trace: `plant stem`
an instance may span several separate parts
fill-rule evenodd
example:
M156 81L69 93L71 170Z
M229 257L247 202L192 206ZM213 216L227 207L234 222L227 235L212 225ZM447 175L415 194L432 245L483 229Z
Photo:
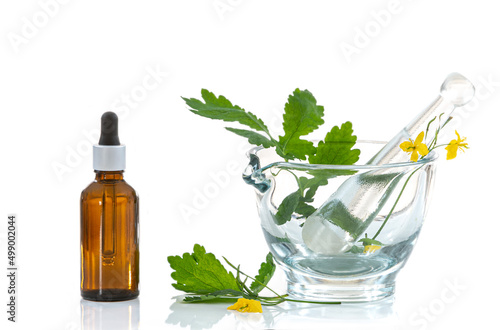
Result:
M297 300L285 298L284 300L287 301L294 302L305 303L322 304L341 304L341 302L332 302L314 301L309 301Z
M238 271L240 273L255 281L263 286L268 289L279 297L279 298L284 299L286 299L280 295L266 285L254 278L248 275L240 270L232 264L224 257L223 258L228 264L230 266L234 269Z
M236 270L237 270L237 272L242 274L255 281L269 290L277 296L275 297L261 297L257 295L256 299L261 299L265 301L270 300L277 300L275 299L281 300L281 301L273 302L274 305L277 304L281 303L283 301L297 302L302 303L328 304L341 304L341 302L327 302L309 301L299 300L287 298L285 298L289 296L287 295L280 295L269 287L258 280L250 276L243 272L239 269L239 266L237 267L232 264L224 257L222 258L227 262L229 266Z
M401 190L395 202L390 211L386 217L384 221L381 226L376 233L372 238L372 239L376 239L384 227L391 216L401 197L403 192L405 189L410 179L413 175L415 173L423 167L425 165L423 165L413 171L408 177Z
M301 196L303 196L304 192L304 190L300 183L300 181L297 175L291 171L287 169L288 172L292 174L295 178L298 186L301 193Z
M429 153L435 149L439 147L446 146L450 145L448 144L442 144L434 146L432 149L429 149Z

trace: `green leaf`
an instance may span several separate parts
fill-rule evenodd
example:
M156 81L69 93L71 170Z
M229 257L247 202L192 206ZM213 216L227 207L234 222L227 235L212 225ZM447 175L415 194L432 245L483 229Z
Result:
M319 142L316 154L309 157L309 162L312 164L326 164L347 165L351 165L358 161L360 153L360 149L352 149L356 142L357 138L353 133L352 127L352 123L348 121L340 126L342 127L334 126L326 136L324 140Z
M287 143L283 143L284 139L280 136L279 142L280 144L281 150L277 149L278 154L286 160L290 160L297 159L306 160L306 156L314 154L316 152L316 148L312 142L298 138L290 141ZM285 152L282 148L286 148Z
M204 247L197 244L193 247L194 253L184 253L182 257L178 256L169 256L168 261L171 267L175 271L170 275L177 283L172 284L175 289L190 293L199 294L209 294L217 291L230 289L238 291L239 289L237 281L233 274L227 271L218 259L211 253L206 253Z
M288 101L285 105L285 112L283 116L283 122L284 136L279 136L279 143L282 154L281 156L287 159L291 159L296 158L305 160L307 156L312 155L317 151L312 142L300 139L300 137L311 133L324 123L323 117L324 113L324 107L318 105L313 95L307 90L300 91L298 88L289 96Z
M257 118L253 113L247 112L239 106L233 104L223 96L216 97L213 93L205 89L202 89L201 94L205 103L195 98L182 98L190 108L193 113L208 118L222 120L228 122L236 122L254 129L258 131L262 131L268 133L268 129L261 119Z
M319 172L311 178L299 177L300 185L304 191L307 189L304 196L304 201L309 203L314 201L314 196L317 190L321 186L328 185L328 179L332 177L329 173L323 173Z
M317 209L306 203L312 203L314 200L314 196L319 186L327 185L330 173L324 173L318 172L318 175L311 178L303 177L298 178L298 182L299 189L286 197L279 206L275 217L279 226L291 220L292 214L296 213L300 215L299 218L305 218L312 214Z
M296 207L294 212L300 215L299 218L306 218L313 214L316 210L316 208L309 204L308 204L304 201L300 200L297 206Z
M292 215L299 202L301 195L300 189L285 197L279 207L277 212L275 216L275 220L278 225L282 225L289 221L290 221Z
M257 294L264 289L271 279L275 271L276 267L271 253L268 253L266 257L266 261L262 263L257 276L254 276L256 280L251 283L250 288L256 296Z
M252 144L257 145L261 145L265 148L270 148L268 147L274 146L274 143L266 137L258 133L252 131L227 127L226 128L227 130L232 132L243 137L247 138L249 143Z
M326 172L324 173L319 173L311 178L299 177L300 184L305 194L299 199L299 203L295 209L295 213L300 214L300 218L306 218L316 211L316 208L309 204L308 203L314 202L314 197L316 192L320 186L324 186L328 184L328 180L331 176Z

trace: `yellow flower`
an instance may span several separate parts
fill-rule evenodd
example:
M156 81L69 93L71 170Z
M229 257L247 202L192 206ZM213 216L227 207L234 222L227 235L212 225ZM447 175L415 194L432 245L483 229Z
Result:
M233 305L228 307L227 309L230 310L236 310L243 313L262 313L262 309L260 301L252 300L251 299L239 298L237 302Z
M411 161L416 162L418 159L418 153L423 156L427 155L429 151L425 143L422 143L424 136L424 132L422 131L417 137L415 141L413 141L410 137L409 141L406 141L400 144L400 148L405 152L411 153Z
M453 159L457 156L457 152L459 148L461 151L465 151L464 148L468 148L468 143L463 143L466 139L464 136L463 140L455 129L456 136L457 134L457 138L456 140L452 140L445 149L447 150L447 160Z
M372 253L380 249L383 246L375 245L368 245L366 246L365 247L364 251L365 255L367 253Z

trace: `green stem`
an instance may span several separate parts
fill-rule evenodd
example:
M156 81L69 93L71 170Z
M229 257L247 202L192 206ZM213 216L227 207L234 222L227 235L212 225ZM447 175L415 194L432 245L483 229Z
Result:
M278 142L279 141L277 141L270 136L270 138L272 142L276 148L277 149L277 153L280 154L280 153L284 155L285 155L283 150L280 146ZM288 161L287 158L286 161Z
M266 126L262 127L261 125L261 127L263 130L268 136L270 140L276 148L278 154L280 154L285 155L284 150L286 148L281 148L280 143L272 137L269 131ZM288 162L288 159L284 160L287 162Z
M281 299L278 295L278 297L263 297L259 296L254 299L260 299L262 303L263 300L265 304L270 305L275 305L280 303L284 301L294 302L303 303L324 304L341 304L341 302L336 302L316 301L309 301L286 298L289 295L283 295ZM268 302L271 301L270 303Z
M267 300L271 300L284 299L289 296L286 294L280 297L276 296L277 297L266 297L258 296L259 299Z
M401 197L403 192L405 189L410 179L413 175L415 173L425 165L423 165L413 171L409 176L403 186L401 191L398 196L395 202L378 231L376 233L372 238L372 239L376 239L384 227L391 216Z
M322 304L341 304L341 302L333 302L315 301L309 301L297 300L285 298L285 301L295 302L304 303Z
M437 145L433 147L430 149L429 148L429 153L435 149L439 147L446 146L450 145L448 144L439 144L441 145Z
M238 265L237 272L237 277L238 285L241 291L244 292L252 292L245 284L245 283L248 278L243 281L241 281L240 277L240 273L242 273L239 268L239 266Z
M266 302L269 300L279 300L273 302L267 305L275 305L280 303L284 301L296 302L301 303L327 304L341 304L341 302L329 302L313 301L309 301L299 300L287 298L289 295L281 295L276 292L265 284L243 272L237 267L232 264L224 257L223 258L228 264L228 265L234 269L240 274L240 273L248 278L250 278L269 290L277 296L275 297L262 297L257 295L256 299L262 300Z
M287 298L289 294L280 295L270 288L254 278L240 271L238 272L242 274L255 281L259 283L272 292L277 295L274 297L265 297L259 296L255 294L251 294L241 291L239 292L243 298L249 299L258 300L263 304L261 305L269 306L273 306L281 303L285 301L302 303L325 304L341 304L341 302L310 301L300 300ZM231 297L227 297L221 296L217 299L225 299L230 300L234 299L238 297L238 295L232 295ZM227 259L223 257L228 264L233 268L238 270L239 269L230 263ZM248 288L246 289L251 292Z
M304 194L304 190L300 183L300 180L296 174L289 170L286 170L290 173L295 177L297 184L301 193L301 196L305 195Z
M234 269L238 271L240 273L255 281L264 287L268 289L277 296L282 299L286 299L280 295L276 292L263 283L256 279L248 275L240 270L232 264L224 257L223 258L228 264L230 266Z

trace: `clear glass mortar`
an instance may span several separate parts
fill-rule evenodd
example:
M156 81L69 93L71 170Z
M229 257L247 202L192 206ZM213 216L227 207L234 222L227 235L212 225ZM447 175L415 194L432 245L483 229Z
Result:
M376 165L314 165L303 162L285 162L271 149L256 147L247 152L250 162L243 174L243 179L254 187L256 192L258 210L264 235L270 250L277 262L286 273L288 294L295 298L313 301L328 301L361 302L378 300L392 295L395 290L395 279L397 274L407 261L417 240L427 210L433 183L437 157L433 152L417 162L396 163ZM375 239L385 245L376 251L364 253L362 242L356 242L357 253L345 252L332 255L312 251L303 240L302 229L306 219L299 214L293 213L290 220L283 224L277 224L276 213L284 198L298 189L297 177L311 177L310 173L318 173L318 171L335 171L340 174L329 179L328 184L319 187L311 204L317 209L348 179L366 172L383 171L399 173L399 179L391 188L383 205L373 220L358 238L372 238L378 233ZM358 163L363 164L383 146L384 142L368 142L360 141L354 146L362 151ZM390 212L390 217L385 221Z

